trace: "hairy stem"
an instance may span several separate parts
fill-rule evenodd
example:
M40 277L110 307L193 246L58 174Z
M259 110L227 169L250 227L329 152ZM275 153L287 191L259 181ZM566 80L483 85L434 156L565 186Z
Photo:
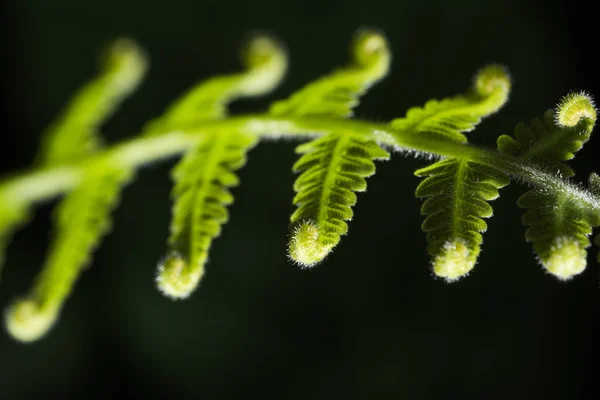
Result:
M358 120L305 117L287 117L283 118L257 114L198 123L175 131L139 136L115 145L90 157L62 165L28 170L0 179L0 198L21 203L33 203L49 199L68 191L78 184L86 169L100 162L106 161L134 169L177 155L194 146L206 135L216 134L224 130L257 135L265 139L292 138L301 139L336 132L349 132L364 138L372 138L382 145L405 153L449 157L473 161L492 166L523 182L573 197L592 212L600 213L600 198L575 184L523 160L493 150L391 128L387 125Z

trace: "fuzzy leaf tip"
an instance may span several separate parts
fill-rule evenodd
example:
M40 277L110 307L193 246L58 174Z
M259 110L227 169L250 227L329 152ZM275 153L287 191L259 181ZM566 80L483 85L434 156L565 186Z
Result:
M446 242L440 250L439 254L433 259L433 270L436 275L444 279L448 282L453 282L467 275L472 270L476 263L477 255L473 255L467 244L460 240L452 240Z
M22 342L31 342L35 341L43 336L47 333L57 320L58 312L51 308L41 308L39 304L35 301L30 299L23 299L15 302L7 311L5 315L5 322L6 328L10 335L15 339Z
M204 261L199 262L194 268L190 268L181 256L173 252L159 265L156 280L158 288L165 296L174 299L186 299L195 290L204 274Z
M573 92L563 97L560 101L556 110L555 120L557 125L571 127L576 126L582 118L588 119L593 124L596 120L596 111L593 99L590 95L584 92Z
M560 237L555 239L548 253L540 257L540 261L545 269L560 280L565 281L569 280L584 271L587 263L586 258L586 246L581 242L568 237Z
M323 243L319 239L319 227L311 221L306 221L296 226L292 237L289 243L289 257L302 267L309 268L314 266L325 258L335 245Z

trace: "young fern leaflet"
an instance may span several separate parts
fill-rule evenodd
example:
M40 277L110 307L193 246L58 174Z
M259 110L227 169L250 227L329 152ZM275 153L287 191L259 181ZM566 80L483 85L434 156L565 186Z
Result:
M483 219L492 216L493 211L487 201L494 200L499 196L498 189L506 186L509 182L508 176L496 168L470 160L457 158L448 158L416 171L415 175L426 178L421 182L416 191L416 197L427 198L420 211L426 218L422 226L423 231L427 233L428 251L432 257L433 272L451 282L465 275L475 266L483 239L481 233L486 231L487 226ZM422 108L411 108L405 118L393 121L392 126L410 131L418 135L427 135L446 140L466 143L467 139L463 132L471 131L483 118L497 111L507 100L510 87L510 81L507 73L502 67L493 65L482 70L475 76L473 87L465 94L439 101L431 100Z

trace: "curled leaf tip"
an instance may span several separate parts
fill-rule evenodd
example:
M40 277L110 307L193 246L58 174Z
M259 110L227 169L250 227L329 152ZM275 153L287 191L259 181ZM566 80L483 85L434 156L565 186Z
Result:
M119 86L123 92L131 92L136 88L148 69L148 63L146 54L136 42L128 38L119 38L112 43L107 52L103 60L104 68L114 73L114 83Z
M586 266L586 259L587 255L585 246L580 242L568 237L561 237L556 239L547 255L540 260L544 268L551 274L558 278L559 280L566 281L583 272Z
M7 311L5 315L6 328L10 335L17 340L23 342L32 342L39 339L46 334L56 321L58 314L50 309L42 309L37 302L29 299L23 299L15 302Z
M597 114L593 99L588 93L582 91L580 92L573 92L568 94L561 99L557 107L555 117L557 125L570 127L575 126L584 118L595 124L596 114Z
M300 224L294 228L294 232L289 244L289 257L304 268L308 268L312 267L321 261L329 254L334 245L324 244L319 241L319 228L311 220Z
M463 241L457 239L455 240L447 241L441 249L439 254L433 259L433 270L436 275L444 279L448 282L453 282L467 275L474 267L476 260L472 257L471 252L467 246Z
M361 29L355 35L353 43L353 50L355 59L358 64L364 66L376 63L381 63L386 70L389 66L390 54L387 41L383 34L373 29Z
M196 289L204 273L204 261L197 263L196 268L190 269L186 262L181 256L176 253L171 253L164 261L159 264L156 280L158 289L167 297L174 299L186 299Z
M510 75L507 68L498 64L491 64L479 70L475 76L475 87L478 93L486 96L498 91L503 92L507 92L510 90L511 82Z
M243 63L249 70L239 88L240 93L247 96L258 96L269 92L275 88L282 80L287 70L288 64L287 53L282 43L270 36L263 34L256 34L247 40L245 45L242 46L241 57Z
M286 51L282 43L273 37L263 33L257 33L250 37L242 48L241 58L245 65L250 68L258 67L270 62L275 58L280 57L286 57Z

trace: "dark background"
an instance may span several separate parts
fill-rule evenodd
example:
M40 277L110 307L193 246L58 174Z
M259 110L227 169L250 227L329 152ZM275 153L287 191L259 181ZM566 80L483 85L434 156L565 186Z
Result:
M294 143L283 141L262 143L250 153L248 165L240 171L241 183L223 235L214 242L204 282L190 300L173 302L158 294L153 281L156 263L164 254L170 214L169 171L175 159L142 169L137 180L125 189L120 207L115 211L113 232L106 238L66 304L59 324L41 341L28 345L16 343L4 332L0 333L0 399L75 398L104 399L132 391L141 397L222 399L248 398L307 399L351 398L366 399L577 399L598 398L597 378L600 296L597 249L591 249L587 271L566 285L543 272L526 241L515 201L524 188L516 183L501 191L477 267L468 278L450 285L431 276L424 235L420 231L419 201L413 195L418 180L411 173L426 162L396 155L392 161L380 164L367 193L360 194L349 233L323 265L305 272L286 261L287 221L292 212ZM19 0L2 5L3 127L0 142L0 172L25 168L36 153L39 134L81 84L95 74L99 51L113 38L126 34L145 46L151 58L151 71L142 87L105 126L105 136L110 143L130 136L196 80L239 69L237 45L255 29L272 32L289 46L292 68L283 85L269 98L235 103L235 112L254 112L348 60L348 43L357 27L378 27L388 36L394 56L390 77L372 89L357 110L357 117L383 122L403 115L408 107L465 90L475 70L493 61L508 66L515 81L510 101L501 112L485 121L471 138L477 144L494 146L498 134L511 133L516 123L540 115L571 90L585 90L600 97L596 66L590 57L598 51L599 34L594 15L581 5L536 1L408 1L348 0L344 2L256 0L236 3L223 1L75 0ZM51 202L38 206L35 221L16 234L9 250L0 288L0 303L4 308L14 296L26 293L43 260L49 238ZM582 182L598 166L598 136L571 163Z

